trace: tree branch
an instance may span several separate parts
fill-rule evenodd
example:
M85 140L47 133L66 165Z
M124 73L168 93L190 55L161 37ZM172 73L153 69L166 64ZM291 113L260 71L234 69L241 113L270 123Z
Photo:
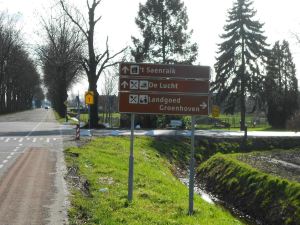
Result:
M300 36L298 34L294 33L292 33L292 34L298 43L300 44Z
M74 24L79 28L86 37L87 38L88 38L88 34L79 23L79 22L75 20L68 10L65 6L64 2L62 1L64 0L60 0L60 4L61 4L63 10Z
M100 21L102 17L103 16L99 16L94 22L95 26L96 24L96 23Z
M128 48L126 47L124 48L110 57L109 55L109 50L108 49L106 50L108 53L106 54L107 56L106 58L102 63L99 70L98 70L96 78L98 79L103 71L103 70L107 68L115 65L119 63L119 61L113 63L107 64L110 60L114 58L123 52Z
M89 64L87 59L85 58L84 58L81 60L82 64L82 65L85 70L88 75L89 73Z

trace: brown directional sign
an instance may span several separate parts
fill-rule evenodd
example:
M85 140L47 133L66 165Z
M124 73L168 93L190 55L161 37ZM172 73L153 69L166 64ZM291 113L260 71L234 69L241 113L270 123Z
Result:
M119 91L143 91L166 92L173 92L196 93L203 93L207 94L209 91L209 85L208 81L190 80L160 80L156 79L136 78L125 78L121 77L120 80L119 87Z
M208 100L208 96L193 96L170 94L157 94L135 93L121 92L119 102L119 112L127 112L157 114L165 114L188 115L208 115L208 106L209 102Z
M199 66L183 65L161 64L149 64L127 63L121 63L119 69L121 70L119 71L121 76L130 76L153 77L165 77L172 78L172 77L176 78L181 77L179 78L195 79L199 79L210 80L210 67L206 66Z

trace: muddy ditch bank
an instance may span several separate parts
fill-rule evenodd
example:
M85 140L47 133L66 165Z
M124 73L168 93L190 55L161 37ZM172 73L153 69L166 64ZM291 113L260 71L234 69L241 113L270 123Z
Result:
M300 225L300 185L298 182L294 182L267 174L253 168L247 164L241 162L233 155L226 155L218 154L209 159L205 163L201 164L197 171L196 179L204 185L205 189L214 195L219 199L233 206L244 213L268 225Z
M239 155L237 158L241 161L250 165L253 167L258 169L266 173L280 177L286 179L300 183L300 147L299 149L287 150L275 150L268 152L257 152Z

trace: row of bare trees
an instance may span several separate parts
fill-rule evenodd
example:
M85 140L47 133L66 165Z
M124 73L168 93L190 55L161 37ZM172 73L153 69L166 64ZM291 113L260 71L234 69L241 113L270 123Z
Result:
M6 13L0 12L0 114L14 112L31 108L33 99L40 104L44 97L42 89L40 85L41 81L34 62L30 57L21 39L20 31L16 29L16 25L17 21L14 16L11 16Z
M86 4L88 11L87 15L82 14L80 10L73 5L68 4L66 0L57 0L59 4L55 6L56 14L48 19L42 18L43 29L45 32L45 44L39 45L37 50L42 66L44 77L44 83L47 90L47 97L51 102L55 110L63 117L66 112L66 107L64 104L67 99L67 92L78 79L85 73L89 84L89 91L93 91L95 100L90 109L90 122L92 128L98 126L98 98L97 83L100 76L106 68L116 65L118 62L112 60L125 50L125 49L113 54L109 51L108 37L105 44L105 48L101 53L95 46L95 27L102 18L96 16L96 11L102 0L87 0Z

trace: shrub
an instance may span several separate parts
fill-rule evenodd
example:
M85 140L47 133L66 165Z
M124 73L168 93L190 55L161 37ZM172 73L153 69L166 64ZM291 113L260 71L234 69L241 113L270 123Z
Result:
M300 130L300 112L298 111L297 113L288 120L286 125L287 129L296 131Z

